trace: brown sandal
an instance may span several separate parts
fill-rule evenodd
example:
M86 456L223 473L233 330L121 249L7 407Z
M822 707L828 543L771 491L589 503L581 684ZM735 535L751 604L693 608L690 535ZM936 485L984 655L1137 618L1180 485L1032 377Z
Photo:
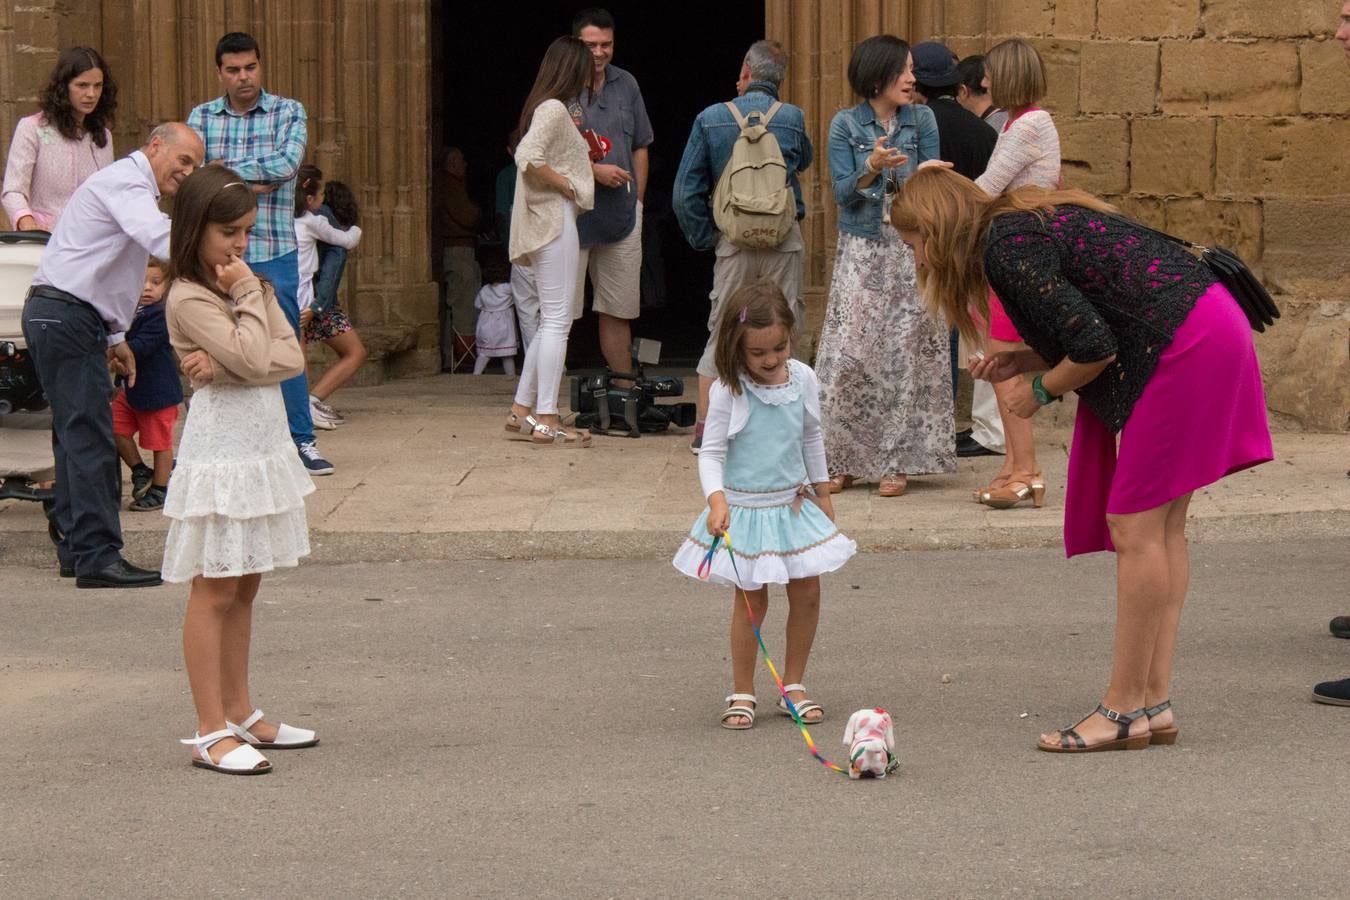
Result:
M1012 509L1028 498L1032 499L1034 508L1042 508L1046 491L1043 476L1040 472L1014 475L1001 487L986 490L981 494L980 502L995 509Z
M1159 745L1174 745L1179 735L1179 730L1174 721L1173 725L1156 728L1152 728L1151 719L1172 708L1169 700L1165 700L1161 703L1145 709L1145 715L1150 719L1150 744Z
M903 474L886 474L880 479L879 488L879 494L883 497L896 497L901 496L907 491L907 476Z
M1076 725L1058 730L1059 740L1057 744L1037 741L1037 750L1055 753L1080 753L1125 750L1143 750L1149 746L1151 738L1148 731L1132 736L1128 734L1132 723L1145 715L1145 710L1141 708L1127 713L1122 713L1106 707L1099 703L1096 709ZM1117 738L1088 746L1075 729L1094 714L1100 714L1117 725Z
M983 487L972 490L972 499L979 503L984 503L983 498L985 494L1006 486L1012 475L1000 475L994 477L989 484Z
M829 480L830 488L830 494L839 493L853 486L856 479L853 475L833 475Z

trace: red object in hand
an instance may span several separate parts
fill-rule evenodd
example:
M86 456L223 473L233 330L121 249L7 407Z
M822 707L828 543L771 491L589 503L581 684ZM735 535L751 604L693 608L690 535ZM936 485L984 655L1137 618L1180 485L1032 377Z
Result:
M585 129L581 133L588 146L589 160L594 163L603 159L613 147L611 141L602 135L597 134L593 129Z

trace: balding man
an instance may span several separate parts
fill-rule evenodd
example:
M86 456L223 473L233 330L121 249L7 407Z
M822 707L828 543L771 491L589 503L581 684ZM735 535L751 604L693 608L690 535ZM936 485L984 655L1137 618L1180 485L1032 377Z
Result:
M169 123L155 128L145 146L87 178L73 194L49 240L22 312L23 331L51 410L56 474L54 520L62 535L57 549L62 577L75 577L79 588L132 587L159 585L161 573L133 566L123 559L119 512L121 485L109 400L109 366L135 384L135 359L123 336L135 313L149 255L169 259L170 222L157 206L161 195L170 195L203 160L204 148L196 133L181 123Z

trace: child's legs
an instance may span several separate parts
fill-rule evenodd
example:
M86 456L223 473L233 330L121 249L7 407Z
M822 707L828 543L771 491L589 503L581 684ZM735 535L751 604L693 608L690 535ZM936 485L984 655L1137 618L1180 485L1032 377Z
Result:
M820 609L820 577L810 577L788 581L787 592L789 608L786 626L786 648L784 662L784 683L802 683L817 628Z
M733 690L737 693L754 693L754 678L758 654L758 644L747 613L745 600L740 589L733 589L733 613L730 632L730 639L733 673ZM768 590L766 585L756 590L743 592L749 599L756 620L762 628L768 605Z
M173 430L178 414L178 407L175 405L154 411L141 411L137 413L141 449L152 452L154 465L152 479L152 484L160 487L167 487L173 462Z
M133 440L138 430L135 414L126 399L125 391L121 391L113 399L110 405L113 423L114 441L119 457L130 467L144 463Z
M515 362L514 357L508 356L505 357L501 357L504 375L511 377L514 377L516 373Z
M367 357L367 352L356 330L350 329L323 341L338 354L338 360L330 367L313 387L310 392L324 402L338 389L347 383L356 373Z
M261 574L254 574L237 578L233 603L229 608L222 623L220 671L223 704L226 715L232 722L241 723L252 711L248 682L248 670L253 602L260 584Z
M481 353L476 356L473 372L474 375L479 375L483 374L489 361L491 360L491 357Z
M143 462L133 438L115 433L114 440L120 458L129 467L133 468Z
M153 454L153 469L152 484L161 487L167 487L173 466L174 456L172 450L155 450Z
M183 643L184 659L198 720L198 733L203 735L225 728L225 712L222 681L223 637L226 621L236 603L240 578L210 579L198 576L192 580L183 627ZM212 757L218 759L239 743L228 738L212 750Z

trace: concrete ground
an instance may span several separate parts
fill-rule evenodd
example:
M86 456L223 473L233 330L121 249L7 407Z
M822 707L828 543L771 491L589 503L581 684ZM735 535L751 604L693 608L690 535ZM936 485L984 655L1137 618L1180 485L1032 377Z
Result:
M308 509L316 562L508 558L664 558L671 553L702 507L694 456L688 452L688 434L648 435L637 440L599 436L587 451L543 449L504 439L503 422L515 381L499 376L440 376L339 392L333 400L349 419L337 432L319 432L320 449L338 466L334 475L318 478ZM1047 508L996 511L973 502L969 492L986 483L1002 462L990 456L962 462L956 474L915 478L906 497L882 499L874 489L854 489L835 498L840 527L867 550L1050 547L1059 546L1072 407L1066 402L1038 416L1039 458L1048 480ZM1276 462L1232 477L1199 493L1192 505L1192 538L1199 541L1350 536L1350 439L1345 435L1279 433ZM0 500L0 564L55 565L38 505ZM149 565L160 559L167 522L160 513L123 513L128 558Z
M729 678L725 635L730 596L680 576L664 560L460 561L307 565L263 580L252 665L256 701L276 717L321 731L317 749L271 754L277 771L260 778L230 778L192 769L178 738L192 734L193 716L179 648L184 588L81 592L43 568L5 567L0 632L0 895L11 897L386 896L519 897L1344 897L1350 710L1310 703L1313 681L1350 674L1350 644L1327 635L1326 618L1349 611L1345 537L1198 545L1174 693L1181 735L1176 746L1068 758L1033 751L1034 735L1088 713L1104 685L1112 615L1112 560L1106 555L1065 561L1057 550L864 553L826 581L822 624L807 682L829 716L813 733L827 756L842 759L841 732L851 709L881 704L895 714L900 773L882 782L851 782L811 761L794 727L771 712L772 683L760 668L761 722L749 733L724 732L715 722ZM775 593L765 638L781 663L783 599Z

